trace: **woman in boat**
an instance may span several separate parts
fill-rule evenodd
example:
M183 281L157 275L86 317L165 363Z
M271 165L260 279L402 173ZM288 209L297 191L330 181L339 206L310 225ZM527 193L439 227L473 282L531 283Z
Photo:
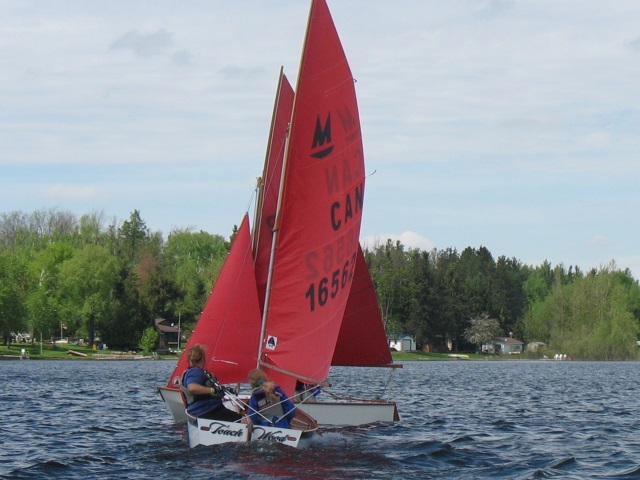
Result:
M290 422L295 416L295 406L283 390L273 382L269 381L264 371L259 369L255 369L250 372L248 376L248 381L252 388L252 393L249 402L249 417L253 423L257 425L272 426L282 428L290 428Z
M310 384L297 380L295 386L294 401L301 403L312 403L317 401L316 397L321 393L321 388L331 386L328 382L324 381L320 384Z
M204 346L196 344L186 352L190 367L183 373L181 388L186 398L188 406L187 411L192 415L202 418L234 422L243 419L242 415L226 408L223 404L224 389L217 381L214 375L205 370L206 351Z

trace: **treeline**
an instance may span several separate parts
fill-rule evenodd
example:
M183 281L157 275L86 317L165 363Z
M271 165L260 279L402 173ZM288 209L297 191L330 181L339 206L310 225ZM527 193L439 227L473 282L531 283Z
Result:
M553 266L546 262L538 266L528 266L514 258L498 257L496 261L486 247L466 248L461 252L451 249L424 251L404 248L402 244L390 241L366 250L365 255L373 279L388 332L414 334L419 347L449 348L455 351L473 351L493 336L513 336L525 342L543 342L547 346L541 350L550 354L563 353L579 359L620 360L639 358L637 342L640 332L640 287L629 271L619 271L614 263L585 273L576 267ZM482 324L486 330L477 331Z
M47 339L59 336L62 323L68 333L93 342L97 334L110 346L137 346L145 329L158 317L188 325L196 321L227 254L230 244L220 235L176 229L166 236L149 230L136 209L127 221L108 220L99 212L80 217L51 208L30 213L15 212L0 214L0 332L7 341L10 332L27 331ZM640 320L640 287L629 271L620 271L612 264L585 273L575 267L553 266L546 262L538 266L528 266L514 258L498 257L496 261L486 247L424 251L407 248L391 241L365 249L365 256L375 285L388 334L414 333L419 347L450 348L455 351L474 351L489 337L512 335L526 342L544 342L551 353L558 352L586 359L636 359Z
M144 330L154 324L154 319L160 317L174 321L195 322L229 249L229 245L222 236L186 230L173 230L165 240L159 232L150 232L137 209L128 219L119 224L115 219L107 223L102 213L83 215L79 220L71 213L50 209L27 214L20 212L0 214L0 330L6 343L11 332L29 332L47 339L59 336L63 325L67 333L94 342L97 334L110 346L137 347Z

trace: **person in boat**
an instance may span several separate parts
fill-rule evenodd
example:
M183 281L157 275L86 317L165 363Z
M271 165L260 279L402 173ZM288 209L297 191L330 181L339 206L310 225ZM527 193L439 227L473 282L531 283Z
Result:
M248 381L252 389L252 393L249 402L249 417L253 424L257 425L272 426L282 428L291 428L290 423L295 416L295 406L281 387L277 385L273 382L269 381L264 371L260 369L255 369L250 372L248 376Z
M187 401L187 411L196 417L233 422L243 420L242 415L225 407L223 401L225 390L217 381L214 375L205 370L206 351L204 346L197 344L190 348L186 355L190 366L183 374L181 388Z
M298 402L303 402L308 403L317 401L316 398L321 392L320 385L307 384L299 380L296 380L294 400Z

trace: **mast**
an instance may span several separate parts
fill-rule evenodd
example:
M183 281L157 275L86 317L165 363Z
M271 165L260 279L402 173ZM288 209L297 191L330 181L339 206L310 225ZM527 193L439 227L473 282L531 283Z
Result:
M257 369L263 364L264 345L271 293L271 289L273 277L273 269L277 247L278 233L280 227L282 211L282 206L286 181L286 176L290 153L289 147L290 145L289 141L295 118L297 109L297 99L300 82L301 74L303 70L306 48L314 7L314 1L312 0L310 7L306 31L297 80L297 88L295 89L293 107L290 124L291 128L288 132L285 142L285 152L281 174L275 220L273 230L272 245L270 254L269 265L263 310L261 331L257 361Z

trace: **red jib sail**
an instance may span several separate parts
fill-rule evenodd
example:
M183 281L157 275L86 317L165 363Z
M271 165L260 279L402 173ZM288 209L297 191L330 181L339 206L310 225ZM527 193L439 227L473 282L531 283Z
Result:
M262 365L274 372L287 372L290 376L319 383L327 376L355 273L364 193L365 171L359 117L353 78L325 0L316 0L312 4L297 86L276 222L275 254L267 305L266 328L262 353Z
M215 375L221 383L235 383L246 382L248 372L256 366L261 324L261 318L257 293L248 218L246 214L218 278L206 303L204 309L168 383L169 387L177 387L184 372L189 366L187 356L188 349L196 344L203 344L207 351L206 369Z

